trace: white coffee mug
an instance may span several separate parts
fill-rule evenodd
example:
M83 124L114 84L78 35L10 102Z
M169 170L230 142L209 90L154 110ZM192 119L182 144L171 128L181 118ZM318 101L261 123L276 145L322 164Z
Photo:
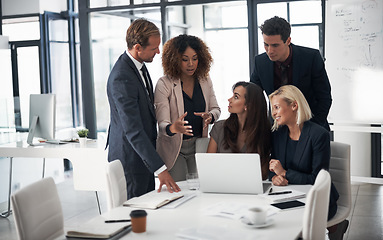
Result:
M258 207L253 207L248 209L247 217L250 223L256 225L262 225L266 223L267 213L267 208L262 206L256 206Z

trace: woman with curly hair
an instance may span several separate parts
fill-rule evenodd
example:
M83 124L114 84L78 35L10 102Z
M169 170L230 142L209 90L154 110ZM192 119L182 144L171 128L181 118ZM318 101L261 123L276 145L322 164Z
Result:
M261 88L255 84L250 82L237 82L233 87L233 96L228 99L229 103L228 110L230 114L229 118L215 123L210 133L211 136L207 151L209 153L258 153L261 159L262 179L267 179L269 173L268 169L269 165L271 146L271 124L267 116L267 104Z
M159 128L159 135L157 141L157 151L164 161L171 175L175 181L181 181L186 179L186 173L197 173L195 158L195 142L198 137L207 137L208 125L212 123L220 117L220 109L217 102L209 74L212 58L208 48L202 40L197 37L183 34L173 38L166 42L163 48L162 63L165 76L161 77L157 83L154 95L155 100L156 112Z

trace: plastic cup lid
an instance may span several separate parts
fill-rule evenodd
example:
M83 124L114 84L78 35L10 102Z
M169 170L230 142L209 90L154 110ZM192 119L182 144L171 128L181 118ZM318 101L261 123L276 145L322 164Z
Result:
M132 212L131 210L130 217L142 217L147 216L147 212L144 210L133 210Z

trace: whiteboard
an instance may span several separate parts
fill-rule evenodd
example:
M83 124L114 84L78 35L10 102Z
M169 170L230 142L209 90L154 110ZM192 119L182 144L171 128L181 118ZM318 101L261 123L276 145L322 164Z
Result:
M329 122L336 123L371 123L383 124L383 0L328 0L326 7L326 35L325 44L326 68L332 88L332 93L333 101L328 118Z

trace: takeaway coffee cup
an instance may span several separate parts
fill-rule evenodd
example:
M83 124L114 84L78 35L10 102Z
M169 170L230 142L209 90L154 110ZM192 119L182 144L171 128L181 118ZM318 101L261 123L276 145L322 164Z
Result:
M135 233L142 233L146 232L146 224L147 212L144 210L134 210L130 212L132 231Z
M266 223L267 213L267 209L264 207L253 207L248 209L247 217L251 224L256 225L262 225Z

